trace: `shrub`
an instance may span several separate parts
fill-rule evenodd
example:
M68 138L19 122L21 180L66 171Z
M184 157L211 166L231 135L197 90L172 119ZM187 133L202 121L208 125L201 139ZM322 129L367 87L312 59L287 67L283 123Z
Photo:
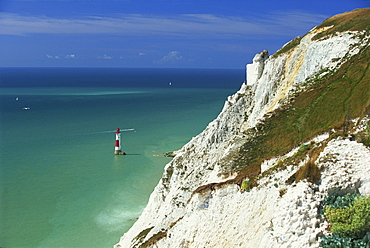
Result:
M326 248L344 248L342 247L349 248L366 248L370 247L370 232L363 238L358 240L348 237L342 237L341 235L335 234L323 237L320 246Z
M351 248L370 247L370 196L362 196L355 194L348 194L344 196L332 196L325 198L322 203L324 206L324 213L331 226L330 230L333 234L323 237L320 246L326 248L335 248L346 247Z
M340 196L329 196L327 197L322 201L322 205L324 205L324 208L329 207L329 206L335 208L343 208L348 207L352 204L354 200L360 197L360 195L358 194L346 194L348 195Z
M250 186L251 182L250 180L246 180L242 182L241 188L246 191L250 190Z
M367 231L370 231L370 197L359 197L354 200L352 205L345 207L341 207L337 208L329 206L325 209L325 216L332 225L330 229L333 233L336 233L344 237L361 238L365 235Z

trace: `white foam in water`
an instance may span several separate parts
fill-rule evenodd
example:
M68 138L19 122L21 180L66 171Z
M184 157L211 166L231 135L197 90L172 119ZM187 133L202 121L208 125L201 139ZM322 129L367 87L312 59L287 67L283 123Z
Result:
M44 95L67 96L88 96L111 95L135 94L141 94L148 93L148 91L133 89L118 90L117 88L103 88L99 87L91 88L80 88L78 87L74 88L68 87L70 88L56 87L51 88L39 87L34 87L32 88L1 88L0 95Z
M131 226L133 222L137 219L143 210L145 206L140 206L135 210L132 209L127 206L116 206L116 207L109 209L105 209L98 214L95 219L95 222L100 226L105 229L109 232L117 231L118 230L125 226Z
M74 95L79 96L77 95L86 96L90 96L107 95L113 95L130 94L139 94L146 93L146 91L102 91L98 92L87 92L71 93L67 93L64 95ZM64 94L59 94L62 95Z

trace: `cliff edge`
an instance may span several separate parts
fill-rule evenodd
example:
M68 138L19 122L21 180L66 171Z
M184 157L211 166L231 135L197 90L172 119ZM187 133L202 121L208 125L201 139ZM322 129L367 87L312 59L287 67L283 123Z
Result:
M360 9L334 16L308 32L305 36L294 39L270 57L266 50L256 55L247 69L246 83L234 95L229 96L220 114L205 130L181 148L171 162L165 166L162 178L151 194L148 204L136 222L115 247L282 247L318 247L322 237L328 233L328 222L319 214L323 199L328 196L355 193L370 195L370 152L369 148L370 80L369 60L370 56L369 42L370 38L369 23L370 9Z

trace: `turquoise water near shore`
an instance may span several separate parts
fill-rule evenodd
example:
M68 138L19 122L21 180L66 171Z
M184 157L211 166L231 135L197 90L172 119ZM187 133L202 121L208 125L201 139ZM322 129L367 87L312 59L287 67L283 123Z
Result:
M171 159L163 157L163 153L178 149L205 128L208 123L215 118L222 108L227 96L235 92L237 87L214 87L210 86L201 88L151 87L36 87L0 88L1 117L0 146L0 247L112 247L134 222L145 206L151 192L160 179L164 166ZM114 131L117 127L136 129L122 134L122 147L128 156L113 156L115 135L106 131ZM31 109L24 110L25 105Z

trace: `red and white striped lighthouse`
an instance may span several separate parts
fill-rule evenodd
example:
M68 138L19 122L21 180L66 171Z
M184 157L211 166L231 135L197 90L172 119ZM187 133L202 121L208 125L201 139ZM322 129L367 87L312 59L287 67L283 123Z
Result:
M126 155L124 154L126 153L122 152L121 147L121 132L120 128L117 128L116 131L116 138L115 147L114 154L117 155Z

